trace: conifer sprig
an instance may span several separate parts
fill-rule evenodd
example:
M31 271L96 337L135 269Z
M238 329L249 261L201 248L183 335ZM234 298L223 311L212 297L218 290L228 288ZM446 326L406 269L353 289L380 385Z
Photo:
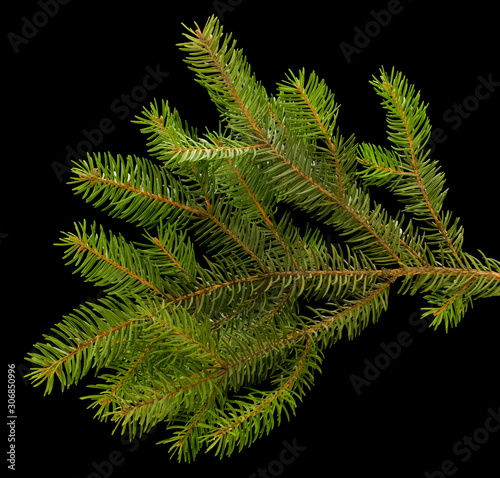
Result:
M431 127L419 94L400 72L382 70L371 82L387 113L388 145L358 144L354 136L342 137L336 124L340 109L326 83L314 73L289 72L273 97L257 80L243 54L214 17L202 28L189 29L180 49L187 53L186 62L215 104L222 120L218 130L199 136L166 101L152 103L136 121L146 135L151 158L105 154L92 154L73 167L72 187L88 202L143 229L145 241L132 243L98 225L82 223L61 238L67 260L84 279L106 289L107 295L95 304L85 304L63 319L28 358L34 364L29 379L50 394L57 378L63 390L77 383L94 368L98 381L87 399L101 421L110 420L133 438L163 422L168 434L162 441L179 460L191 461L204 447L222 457L249 445L293 413L314 381L314 373L320 370L324 351L344 336L353 339L388 308L390 288L399 283L399 294L422 294L429 304L425 314L434 314L434 326L455 327L475 300L500 295L500 261L480 255L476 257L463 251L463 229L445 208L444 174L426 147ZM395 218L370 197L370 187L386 187L405 205ZM293 211L300 210L313 217L319 226L295 224ZM330 245L325 233L333 228L345 242L341 245Z

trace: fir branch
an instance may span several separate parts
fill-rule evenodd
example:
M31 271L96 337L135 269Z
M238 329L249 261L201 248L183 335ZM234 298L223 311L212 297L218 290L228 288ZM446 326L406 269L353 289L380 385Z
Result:
M88 202L95 202L96 207L109 203L104 209L110 211L109 215L135 222L140 226L150 226L158 224L161 218L168 215L173 219L183 212L198 216L204 215L196 206L198 200L189 189L167 171L159 168L148 160L130 156L125 160L119 155L115 158L109 154L96 154L92 158L89 154L87 160L83 160L73 169L74 177L70 184L78 184L74 189L76 194L80 194Z
M308 356L312 355L311 341L307 340L297 363L292 360L293 368L286 374L281 374L274 384L276 388L269 392L252 391L243 397L239 397L226 404L223 414L218 414L217 419L218 426L205 434L205 440L209 439L208 451L216 447L215 454L221 457L225 454L230 455L238 445L239 451L253 442L265 433L269 434L275 423L272 415L277 414L277 424L280 424L281 413L285 412L289 418L287 407L293 412L296 407L296 398L302 398L304 385L309 388L313 381L313 376L310 369L319 369L319 365Z
M143 115L133 122L144 125L140 130L146 134L150 133L148 145L150 153L158 157L166 164L172 165L181 164L188 164L199 161L235 157L245 155L253 150L264 147L264 144L254 144L250 145L219 133L210 133L203 138L199 138L196 131L183 124L177 110L171 110L167 101L162 102L161 111L156 101L151 104L151 110L144 108Z
M218 108L223 126L201 137L165 102L152 104L136 121L148 138L149 153L162 163L160 167L152 159L93 154L74 166L74 193L110 214L143 228L145 244L130 242L93 224L88 232L85 221L61 239L66 259L84 279L106 288L107 296L98 303L84 305L62 320L29 357L34 369L27 375L34 385L45 384L45 393L50 393L57 378L63 389L76 383L94 367L98 381L87 398L101 421L111 420L132 438L163 422L172 435L162 440L180 460L192 461L204 446L222 457L249 445L294 411L314 381L314 372L320 370L324 350L345 336L352 340L388 309L390 289L399 282L399 294L421 294L428 303L423 315L434 315L433 326L456 327L475 300L500 296L500 262L481 253L477 257L463 251L463 229L444 206L444 175L425 148L431 129L420 95L401 73L381 71L381 77L370 82L383 101L389 128L389 147L356 142L354 136L342 137L336 125L339 108L330 89L315 75L289 73L274 97L267 94L230 35L224 35L217 19L212 16L203 28L188 29L187 42L181 44L187 63ZM385 187L405 204L400 214L393 217L370 197L370 186ZM318 225L299 229L292 214L299 209L314 217ZM333 228L344 242L333 247L324 236Z
M338 146L334 143L336 122L339 107L336 103L333 95L328 89L324 81L319 79L313 71L306 83L305 71L301 69L298 79L291 71L287 78L287 82L280 86L280 98L283 104L287 120L288 127L294 129L294 135L298 138L305 138L309 140L318 138L324 141L334 161L338 187L339 187L338 196L342 202L345 198L345 182L348 175L342 170L346 167L339 159Z
M38 367L27 375L36 387L45 382L45 394L51 393L55 376L59 379L62 389L78 382L93 367L98 370L119 357L136 339L139 328L143 326L142 321L128 315L133 304L127 301L121 302L110 298L100 301L105 305L97 304L91 304L82 306L71 315L64 317L64 321L56 325L56 329L51 329L58 335L45 337L48 342L34 345L42 353L29 353L29 360Z
M407 182L398 190L397 185L394 189L400 194L411 197L411 205L405 208L420 217L430 216L430 220L436 227L443 241L458 261L461 262L460 247L462 232L455 222L452 227L455 233L451 235L448 228L451 218L448 213L444 217L440 214L445 194L442 189L444 184L444 174L440 172L436 162L431 162L426 158L427 153L424 148L430 136L430 123L425 113L427 106L420 102L420 96L401 74L393 71L390 76L382 69L380 79L375 79L371 83L384 100L382 104L388 111L389 138L394 145L394 152L411 166L412 179L421 199L420 202L408 187Z
M207 89L212 100L218 108L222 117L231 129L264 141L266 138L260 126L262 117L268 116L269 103L266 92L251 73L249 65L243 55L241 50L236 49L236 42L231 40L231 34L223 38L222 28L212 16L202 31L197 25L196 31L188 28L191 34L184 34L190 41L179 45L181 50L189 53L186 60L190 67L197 75L197 80Z
M87 281L93 281L99 286L110 286L106 291L117 295L130 294L137 295L149 290L165 298L174 299L166 290L166 284L160 276L156 266L121 236L115 236L108 232L109 240L102 227L98 233L96 224L92 225L90 233L86 233L86 225L84 221L80 226L76 225L76 234L67 234L59 245L67 246L67 251L64 257L74 256L67 264L75 263L77 267L75 272L80 271Z

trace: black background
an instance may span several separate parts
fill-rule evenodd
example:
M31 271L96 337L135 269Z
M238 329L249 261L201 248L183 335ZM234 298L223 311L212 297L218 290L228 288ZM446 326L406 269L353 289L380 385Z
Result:
M99 297L101 292L86 283L63 264L62 249L53 246L62 231L72 230L75 221L96 219L116 231L133 234L131 226L114 221L72 195L67 174L53 168L65 165L68 148L75 148L107 117L114 131L95 137L94 151L146 155L145 138L129 120L154 98L167 98L193 126L214 128L217 124L216 110L183 62L176 43L183 41L181 24L202 26L210 15L218 13L227 32L233 32L254 70L270 93L289 69L315 70L326 81L342 105L340 124L344 135L355 133L359 140L385 142L385 119L378 99L368 82L381 66L399 68L423 95L433 127L442 129L446 139L435 147L434 154L442 163L450 190L445 204L460 217L465 228L465 249L474 254L479 247L488 256L499 258L498 222L500 157L498 151L500 88L478 102L473 99L480 76L500 82L497 14L489 2L437 2L401 0L398 13L377 31L372 13L388 8L388 1L346 2L225 1L221 2L104 2L71 0L23 43L13 46L11 33L22 35L23 24L43 9L36 1L10 2L3 42L6 52L3 97L2 206L0 236L4 341L8 344L6 362L17 365L16 473L25 475L31 467L53 477L96 477L99 463L102 477L173 476L207 473L222 477L249 477L261 467L271 476L297 477L311 472L329 476L356 476L367 473L390 477L421 477L440 468L446 460L454 461L453 477L498 476L500 432L494 433L471 456L453 453L455 444L484 426L490 408L499 411L499 298L478 301L456 330L423 330L414 321L422 304L419 298L394 296L388 312L353 342L342 341L329 350L315 386L298 409L297 416L239 454L222 460L203 453L192 465L168 460L167 448L154 443L165 434L160 426L144 440L131 445L111 433L112 425L97 422L78 396L86 394L84 383L61 394L60 389L43 398L43 389L27 386L21 377L27 364L23 357L50 327L81 302ZM371 384L356 392L349 377L362 374L368 360L373 363L382 348L406 330L412 341ZM119 116L112 103L142 84L148 66L156 68L169 74L138 106ZM367 28L373 38L347 59L339 46L343 42L354 45L355 28ZM303 448L293 464L277 465L284 441L294 443ZM450 117L450 108L465 102L470 110L466 118ZM111 456L120 462L111 469L106 463Z

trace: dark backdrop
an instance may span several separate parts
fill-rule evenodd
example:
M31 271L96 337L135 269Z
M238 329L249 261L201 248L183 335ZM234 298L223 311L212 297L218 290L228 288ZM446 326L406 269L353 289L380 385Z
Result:
M132 445L111 434L112 425L99 423L78 397L85 394L84 384L63 394L57 388L50 397L43 397L43 390L26 385L21 376L26 370L25 356L55 322L85 300L96 300L102 292L83 282L62 260L62 249L54 247L62 230L72 230L74 221L94 218L117 231L133 234L131 227L112 220L72 195L66 161L83 150L145 155L145 138L130 120L154 98L167 98L193 126L216 128L217 116L203 89L195 82L175 44L183 40L181 23L203 25L209 15L217 14L243 47L256 74L271 92L289 69L315 70L328 83L342 105L340 124L344 135L355 133L360 140L384 142L386 122L378 99L368 82L381 66L399 68L422 93L435 131L434 154L442 163L450 190L446 204L460 217L465 228L465 249L474 254L478 248L499 260L498 222L500 157L498 151L500 88L498 21L491 2L438 2L381 0L366 2L302 2L231 0L196 2L10 1L5 30L4 107L1 226L2 311L8 363L17 365L16 472L25 475L31 467L52 477L107 477L208 475L235 477L266 476L298 477L310 473L332 476L380 475L388 477L497 476L500 426L492 417L499 414L498 368L499 298L478 301L457 329L432 331L419 318L420 299L394 296L389 311L355 341L338 343L327 353L322 372L294 418L249 448L222 461L209 454L188 465L167 460L167 449L154 443L165 434L161 427ZM146 74L156 71L146 90L141 87ZM383 360L384 346L394 352L389 362ZM398 351L393 342L406 339ZM283 450L295 446L295 455Z

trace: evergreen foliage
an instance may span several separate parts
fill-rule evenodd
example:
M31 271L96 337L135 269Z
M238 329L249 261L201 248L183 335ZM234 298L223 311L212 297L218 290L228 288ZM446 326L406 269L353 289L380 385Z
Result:
M57 377L63 391L93 369L100 380L86 398L100 420L111 420L132 438L163 422L170 433L164 442L179 460L191 461L203 447L222 457L249 445L292 413L314 381L314 373L321 369L322 351L344 336L353 339L388 307L389 290L398 283L400 294L423 294L429 305L424 315L434 315L434 326L455 327L475 299L500 295L500 262L484 256L475 257L463 251L463 228L445 207L444 173L425 147L432 130L419 94L401 73L382 70L371 82L387 114L388 146L360 143L339 133L337 126L339 107L332 92L315 73L289 72L273 96L258 82L242 52L213 17L202 28L188 29L180 48L187 53L186 62L219 110L221 129L198 136L166 102L152 104L137 121L147 136L151 158L105 154L90 155L73 167L73 190L91 204L144 229L144 243L133 243L95 224L80 223L60 240L68 261L85 280L107 289L106 298L80 307L62 320L28 358L35 365L29 376L34 385L43 385L49 394ZM369 187L386 186L401 202L401 213L393 217L370 197ZM323 227L299 228L292 211L301 210ZM333 229L341 235L344 244L331 246L323 231Z

